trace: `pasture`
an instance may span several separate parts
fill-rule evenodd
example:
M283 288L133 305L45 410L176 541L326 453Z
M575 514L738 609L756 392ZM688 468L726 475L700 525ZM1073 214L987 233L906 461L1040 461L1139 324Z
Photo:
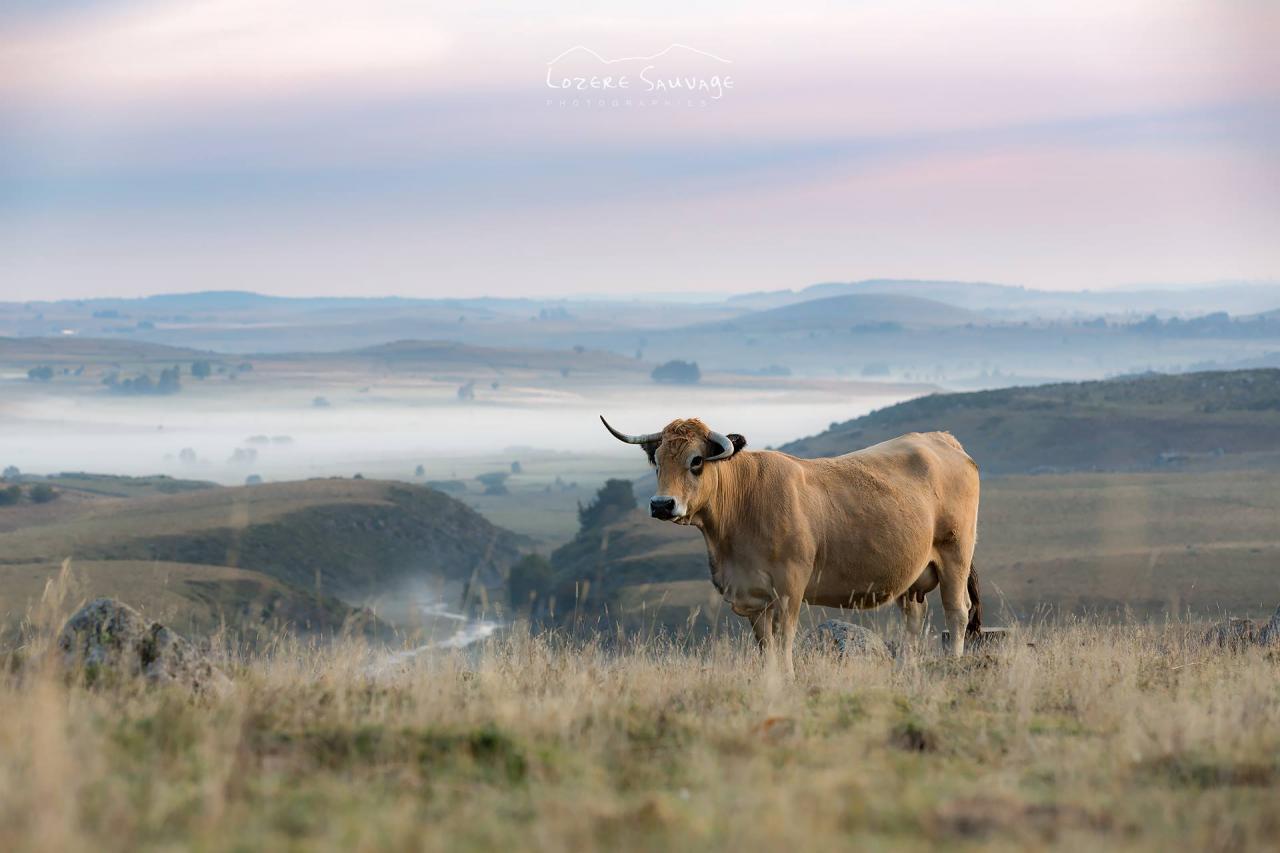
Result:
M794 683L766 671L741 636L686 643L641 637L613 649L515 632L469 653L422 655L401 666L385 666L385 653L356 642L307 647L288 637L250 657L223 654L231 692L201 697L126 684L90 690L68 683L42 651L65 609L53 594L32 614L33 640L0 680L0 847L7 849L400 849L808 849L970 847L1065 849L1260 849L1273 846L1280 830L1280 655L1257 648L1235 654L1199 645L1200 626L1076 623L1025 628L1004 647L952 661L931 649L893 661L843 660L813 648L799 655Z

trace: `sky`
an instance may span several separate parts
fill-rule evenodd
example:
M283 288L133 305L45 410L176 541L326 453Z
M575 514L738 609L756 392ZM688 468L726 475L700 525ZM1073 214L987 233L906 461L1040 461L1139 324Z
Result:
M1141 283L1280 278L1280 5L1266 0L1182 0L745 2L431 2L398 0L9 0L0 5L0 299L73 298L232 288L286 295L507 296L751 291L874 277L983 280L1054 289L1111 288Z

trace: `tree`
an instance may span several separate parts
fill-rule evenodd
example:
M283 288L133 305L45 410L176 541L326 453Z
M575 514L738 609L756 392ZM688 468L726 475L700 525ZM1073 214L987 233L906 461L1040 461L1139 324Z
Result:
M695 384L700 381L701 375L700 370L696 362L687 362L679 360L671 360L655 368L652 372L651 376L654 381L662 383L679 384Z
M425 473L425 468L422 464L418 464L415 469L414 474L417 477L424 477L426 472Z
M34 503L41 504L47 503L54 500L58 497L59 493L46 483L38 483L31 488L28 494L30 498Z
M209 361L205 360L193 361L191 368L191 375L198 380L203 380L212 374L212 367Z
M12 505L18 503L21 497L21 488L16 485L12 485L0 490L0 506Z
M475 479L485 487L484 495L505 495L509 493L505 485L506 479L510 476L508 472L492 472L478 475Z
M249 474L245 480L245 485L250 486L262 484L263 481L261 476L257 474Z
M7 481L17 481L21 476L21 472L16 466L10 465L4 469L2 476L0 478Z
M180 389L180 369L176 364L173 367L162 370L158 381L155 388L155 393L160 394L170 394L177 393Z
M511 474L518 475L523 473L523 468L521 462L517 460L511 463L510 468Z
M594 499L584 508L580 503L578 511L581 529L588 529L602 526L635 509L637 504L632 481L623 479L609 479L598 491Z
M544 557L536 553L527 555L511 567L508 582L508 588L510 603L513 609L519 610L529 607L539 600L545 600L550 594L554 581L554 573L551 563Z
M47 382L51 381L54 375L54 371L52 367L47 365L41 365L28 370L27 376L29 381L42 382Z

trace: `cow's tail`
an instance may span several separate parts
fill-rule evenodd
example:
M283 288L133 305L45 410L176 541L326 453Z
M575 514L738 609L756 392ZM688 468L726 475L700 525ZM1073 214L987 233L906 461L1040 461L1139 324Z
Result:
M969 613L969 619L966 629L966 638L981 636L981 606L979 590L978 575L975 565L971 563L967 586L968 595L970 600Z

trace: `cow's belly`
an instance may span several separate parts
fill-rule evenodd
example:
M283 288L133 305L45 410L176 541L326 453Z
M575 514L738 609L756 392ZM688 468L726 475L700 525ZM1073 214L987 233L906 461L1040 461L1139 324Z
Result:
M805 590L805 602L815 606L867 609L877 607L894 600L908 590L929 564L927 555L920 555L917 559L894 561L890 563L867 563L828 565L814 571Z

